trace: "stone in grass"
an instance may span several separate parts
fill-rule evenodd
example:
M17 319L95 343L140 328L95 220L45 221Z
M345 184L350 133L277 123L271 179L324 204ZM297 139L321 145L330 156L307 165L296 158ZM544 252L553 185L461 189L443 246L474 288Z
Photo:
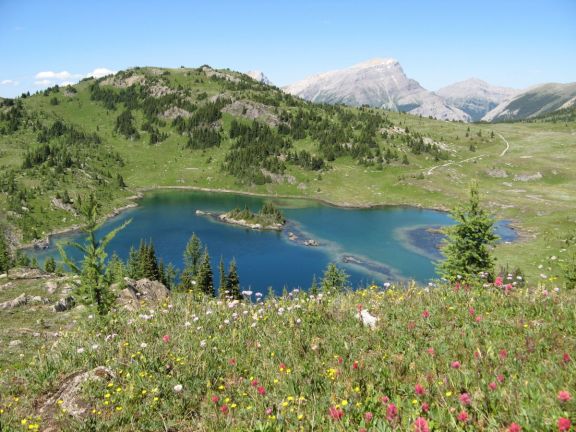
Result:
M52 418L63 410L72 417L77 418L82 418L90 412L91 406L87 401L82 398L82 387L86 381L91 381L108 380L114 379L114 374L110 368L99 366L89 371L74 373L65 378L58 388L42 405L38 412L45 418Z
M157 281L152 281L148 279L143 279L136 281L125 277L125 288L121 291L118 300L119 306L129 310L136 310L142 305L152 306L160 303L169 296L169 290L161 283ZM112 286L113 291L120 288L116 284Z
M73 296L68 296L61 299L53 305L53 308L54 312L64 312L69 310L73 308L76 304L75 300Z

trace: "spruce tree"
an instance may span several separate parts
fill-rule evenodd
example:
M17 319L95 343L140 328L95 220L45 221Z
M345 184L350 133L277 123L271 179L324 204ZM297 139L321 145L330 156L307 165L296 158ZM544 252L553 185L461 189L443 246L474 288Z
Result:
M0 229L0 273L6 272L10 269L12 262L9 247L5 237L4 231Z
M310 290L310 294L316 296L318 293L318 285L316 277L316 273L315 275L314 273L312 283Z
M242 297L240 289L240 284L239 277L237 271L237 267L235 259L232 259L229 268L228 274L226 280L226 289L229 298L236 299L240 300Z
M227 281L224 263L222 255L220 258L219 265L219 274L220 278L219 283L219 295L222 299L223 298L227 297L227 293L226 284Z
M140 266L138 250L131 246L127 263L126 267L127 276L132 279L141 279L142 277L141 267Z
M56 266L55 259L51 256L50 256L45 260L44 267L46 272L49 273L54 273L56 270Z
M338 291L342 291L346 288L348 279L347 273L343 270L338 268L334 263L330 263L325 270L324 275L322 281L322 290L325 292L331 289Z
M470 196L468 202L453 209L451 215L457 224L444 229L446 236L442 249L446 258L436 267L440 276L451 281L457 280L459 276L465 280L478 277L482 273L488 273L488 280L492 280L494 268L494 260L491 254L490 250L498 238L493 232L494 221L480 205L479 191L476 183L472 183L470 187Z
M63 244L56 244L65 264L74 272L80 275L80 284L76 292L83 302L94 306L99 315L106 315L115 301L114 293L110 289L111 279L106 264L107 255L105 249L112 239L132 221L127 221L122 225L106 234L101 240L97 239L95 234L99 226L97 222L98 209L99 207L93 195L90 195L82 207L81 212L87 222L83 229L88 235L87 241L83 244L74 242L68 244L80 250L84 256L80 267L66 255Z
M196 288L197 292L210 296L214 297L215 296L213 280L213 274L210 262L210 257L207 248L206 248L202 257L200 263L196 279Z

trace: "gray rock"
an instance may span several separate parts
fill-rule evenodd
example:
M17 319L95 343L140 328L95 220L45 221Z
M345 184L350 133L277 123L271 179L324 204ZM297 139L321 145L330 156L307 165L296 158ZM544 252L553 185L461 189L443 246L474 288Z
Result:
M152 281L148 279L142 279L137 281L127 278L125 278L126 287L120 293L118 300L118 304L125 309L134 310L138 309L142 305L153 305L158 304L169 296L169 290L161 283L157 281ZM116 284L111 287L116 290L120 287Z
M18 267L16 268L10 269L8 274L10 279L36 279L49 278L50 276L49 274L37 268Z
M62 382L57 391L53 393L39 409L39 413L45 417L51 417L65 409L68 414L75 418L81 418L89 413L91 407L89 402L83 399L82 394L82 388L84 384L90 381L111 380L115 377L114 373L108 368L100 366L86 372L78 372L70 375ZM59 404L59 400L63 401Z
M21 340L13 340L8 343L9 348L13 348L21 345L22 344Z
M74 297L70 296L68 296L61 299L53 305L53 308L54 312L62 312L67 311L71 309L75 306L75 301Z
M54 294L56 291L58 286L57 282L53 281L47 281L45 285L45 288L48 294Z
M31 304L35 303L38 304L47 303L48 301L47 299L39 296L30 296L23 293L21 295L11 300L0 303L0 310L13 309L27 304Z

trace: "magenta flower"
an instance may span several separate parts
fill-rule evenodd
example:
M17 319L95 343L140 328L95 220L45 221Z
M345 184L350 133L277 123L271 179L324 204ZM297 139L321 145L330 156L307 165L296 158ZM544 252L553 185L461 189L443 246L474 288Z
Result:
M418 417L413 424L415 432L429 432L429 427L427 421L422 417Z
M472 400L469 394L467 393L462 393L459 398L460 402L465 406L467 406L471 404Z
M332 419L336 421L337 421L341 420L344 414L343 410L340 409L333 406L329 408L329 414Z
M570 419L562 417L560 418L559 418L557 423L558 429L559 432L566 432L570 431L571 427L571 423Z
M458 361L454 361L451 363L451 367L455 369L459 369L461 367L461 363Z
M364 415L364 420L366 423L370 423L374 417L372 412L366 412Z
M162 338L162 339L164 343L168 343L170 340L171 339L169 335L164 335Z
M562 390L564 391L559 391L557 397L560 402L567 402L571 400L571 394L567 391Z
M416 384L415 387L415 394L419 396L421 396L425 394L425 390L423 386L419 384Z
M512 422L507 429L507 432L521 432L521 426L516 423Z
M464 423L468 422L469 418L469 416L467 412L466 411L462 411L458 414L457 418L459 421Z
M394 421L398 415L398 410L395 404L391 403L389 404L388 404L386 412L386 417L388 421Z

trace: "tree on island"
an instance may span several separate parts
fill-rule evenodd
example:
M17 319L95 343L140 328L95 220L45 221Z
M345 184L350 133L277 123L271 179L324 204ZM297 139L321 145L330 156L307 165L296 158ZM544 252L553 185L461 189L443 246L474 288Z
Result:
M84 256L80 267L66 255L63 244L58 244L57 246L63 261L72 271L80 275L80 283L76 290L77 294L83 303L95 306L97 313L102 316L108 313L115 300L115 295L110 289L111 282L110 272L107 271L106 262L107 255L105 249L112 239L132 221L129 220L110 232L99 241L96 237L96 231L99 227L97 221L99 206L93 195L90 194L82 207L81 212L86 221L83 231L89 235L85 244L73 242L67 244L80 250Z
M458 206L450 212L457 224L443 229L446 236L442 249L446 259L438 264L437 269L441 277L453 282L460 278L464 280L477 277L482 273L486 273L489 281L493 278L494 266L494 261L490 250L498 238L493 232L494 220L480 205L478 186L475 182L470 185L470 197L466 204Z

